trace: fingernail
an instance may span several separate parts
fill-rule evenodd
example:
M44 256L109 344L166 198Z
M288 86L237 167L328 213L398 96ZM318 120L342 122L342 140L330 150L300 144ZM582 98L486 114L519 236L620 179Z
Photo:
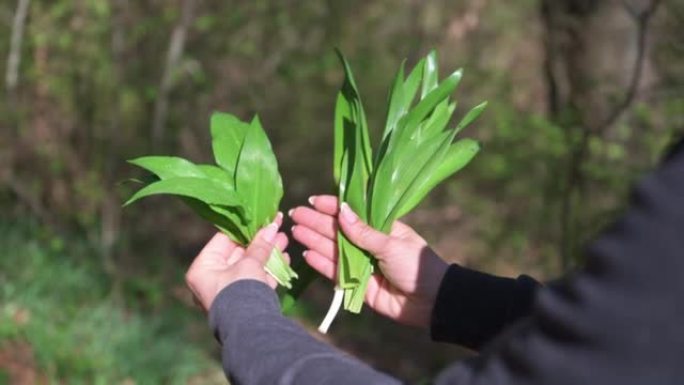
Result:
M340 212L343 220L351 224L355 223L358 219L358 216L354 213L346 202L342 202Z
M313 206L315 201L316 196L310 196L308 199L309 204Z
M307 253L308 255L308 250L306 250L302 252L302 256L305 257L306 257Z
M276 220L275 220L276 222L282 220L283 218L283 213L280 211L278 211L276 216Z
M294 209L290 209L288 212L288 216L292 217L293 214L295 210Z
M298 226L294 225L293 225L290 230L292 231L290 232L294 232L296 227Z
M262 237L265 241L270 242L274 241L275 238L278 230L278 226L276 223L272 223L265 227L262 233Z

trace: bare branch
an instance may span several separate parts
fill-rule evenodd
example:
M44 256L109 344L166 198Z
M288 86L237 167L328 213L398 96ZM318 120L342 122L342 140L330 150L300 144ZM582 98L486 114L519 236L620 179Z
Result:
M624 98L621 102L616 105L606 119L598 125L597 131L603 131L614 124L630 106L636 97L641 80L644 65L646 57L647 39L648 32L651 19L661 2L660 0L652 0L646 8L640 11L636 10L624 0L623 3L628 12L634 19L637 26L637 52L632 74L631 80Z
M165 132L166 119L168 112L168 100L169 94L173 86L173 77L184 50L188 30L192 22L194 15L195 0L183 0L183 4L180 19L172 32L167 53L166 61L163 75L161 80L155 105L152 127L152 147L157 149Z
M18 79L19 67L21 59L21 49L25 27L25 23L29 8L30 0L19 0L18 3L16 12L14 16L11 38L11 42L9 54L7 62L6 77L6 87L8 95L12 95L18 84Z

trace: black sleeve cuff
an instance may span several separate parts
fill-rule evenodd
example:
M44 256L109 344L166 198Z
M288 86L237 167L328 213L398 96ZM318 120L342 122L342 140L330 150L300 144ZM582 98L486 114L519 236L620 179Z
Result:
M541 285L530 277L522 275L516 279L498 277L468 269L455 264L450 266L442 281L433 309L431 321L431 336L434 341L454 343L477 350L511 324L529 313L536 289Z

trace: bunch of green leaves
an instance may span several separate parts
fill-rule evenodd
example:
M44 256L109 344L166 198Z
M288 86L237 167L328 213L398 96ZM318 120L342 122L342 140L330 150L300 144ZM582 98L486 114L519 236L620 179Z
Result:
M211 118L212 147L216 165L206 164L195 164L183 158L168 156L147 156L128 161L154 174L153 181L135 193L123 206L128 205L142 198L159 194L169 194L178 196L199 215L213 224L238 244L245 246L251 241L259 229L274 220L283 194L283 186L276 159L267 136L257 116L249 123L244 122L232 115L224 113L214 113ZM265 267L281 286L291 288L291 281L298 276L289 266L275 247Z
M456 108L456 102L449 99L460 82L463 72L460 68L440 82L438 78L437 54L433 50L405 76L404 62L400 67L390 91L386 122L380 143L373 156L364 109L350 66L343 55L339 54L344 67L345 79L337 97L335 119L334 177L337 185L340 202L345 202L366 222L374 228L389 234L393 222L415 208L433 188L468 164L481 148L477 141L470 139L454 140L457 134L477 118L486 106L485 102L473 108L453 127L448 126ZM338 272L338 288L344 291L344 309L358 314L362 306L368 282L374 271L374 258L354 245L340 232L338 238L339 257Z

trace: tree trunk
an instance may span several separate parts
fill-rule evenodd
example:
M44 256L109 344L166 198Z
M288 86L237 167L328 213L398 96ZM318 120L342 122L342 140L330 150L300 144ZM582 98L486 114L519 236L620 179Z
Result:
M168 114L169 94L173 86L174 76L183 53L188 31L192 23L194 16L195 0L183 0L181 14L180 18L173 30L170 38L164 70L160 83L156 100L152 126L152 136L151 140L153 149L158 149L165 135L166 127L166 119Z
M649 21L660 2L656 0L600 0L541 0L541 15L545 30L545 70L548 94L548 111L552 120L566 130L567 143L569 150L560 218L561 234L560 252L564 268L569 268L578 258L577 244L580 238L578 224L578 203L582 201L585 178L583 164L588 155L588 147L591 137L605 138L610 135L609 131L633 102L642 86L643 74L649 72L647 29Z
M30 0L19 0L13 22L11 37L11 43L7 62L6 75L6 90L9 98L13 100L15 91L18 84L20 61L21 63L21 51L26 20L30 3Z

